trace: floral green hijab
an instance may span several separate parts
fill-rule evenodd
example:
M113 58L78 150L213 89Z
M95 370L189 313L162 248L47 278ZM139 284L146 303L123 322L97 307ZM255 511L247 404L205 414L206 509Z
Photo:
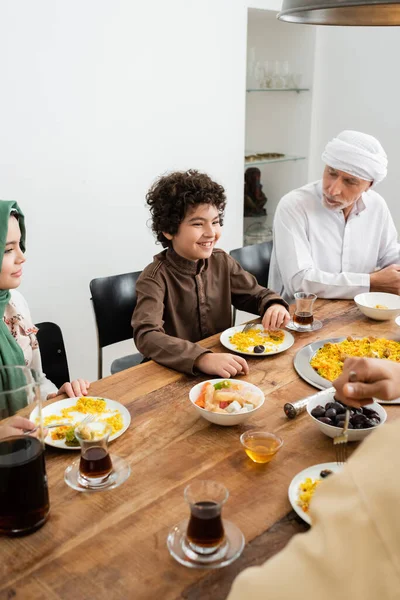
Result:
M12 335L4 320L4 315L5 309L10 300L11 295L9 290L0 289L0 366L25 365L24 355L22 350ZM18 219L21 232L21 249L25 252L25 229L24 216L16 202L0 200L0 272L3 259L8 232L10 213L15 212L19 214ZM6 389L14 389L20 385L20 381L12 381L13 377L9 376L5 382L4 377L0 377L0 391ZM15 406L4 407L0 405L0 418L14 412L26 404L22 401Z

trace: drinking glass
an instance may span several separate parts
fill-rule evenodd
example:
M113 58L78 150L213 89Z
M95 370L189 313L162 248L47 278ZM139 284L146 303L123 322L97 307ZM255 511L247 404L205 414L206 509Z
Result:
M21 366L0 367L0 419L6 419L22 408L28 405L35 410L38 427L34 435L19 435L0 438L0 533L8 535L26 534L34 531L44 524L49 514L49 499L44 454L44 440L42 422L42 404L40 390L42 375L31 369ZM7 421L2 421L0 426L7 425Z
M238 527L233 523L221 517L222 508L229 496L228 490L220 483L208 480L191 482L184 490L184 498L190 508L190 518L182 520L171 529L167 538L167 546L170 553L180 564L193 568L221 568L230 564L239 557L244 547L244 536Z
M78 481L80 485L89 488L100 488L108 485L110 476L113 470L113 466L108 449L108 440L112 430L109 424L102 422L93 422L81 427L79 425L75 430L75 435L79 442L81 447L81 454L79 466Z
M221 484L216 482L206 480L192 483L187 486L184 491L184 497L190 508L190 517L186 534L186 541L189 547L194 551L200 554L209 555L221 548L225 541L225 534L221 516L222 507L228 499L229 493L227 489Z
M293 318L294 323L299 326L303 328L307 328L311 329L314 320L313 313L313 305L318 296L314 294L302 292L296 292L294 296L296 304L295 311Z

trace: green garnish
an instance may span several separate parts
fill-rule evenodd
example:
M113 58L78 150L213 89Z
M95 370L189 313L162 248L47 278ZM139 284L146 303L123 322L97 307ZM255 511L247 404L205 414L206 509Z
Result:
M65 438L65 445L74 447L79 446L79 442L75 436L74 429L75 431L75 427L71 427L66 431Z
M219 390L224 388L228 388L230 387L230 383L228 380L224 380L224 381L214 384L214 388L215 390Z

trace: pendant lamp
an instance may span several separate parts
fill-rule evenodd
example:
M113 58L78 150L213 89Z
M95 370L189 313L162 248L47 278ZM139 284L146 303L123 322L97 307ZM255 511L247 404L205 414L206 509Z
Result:
M361 26L391 26L400 25L400 0L304 0L283 0L282 9L276 18L287 22L320 25Z

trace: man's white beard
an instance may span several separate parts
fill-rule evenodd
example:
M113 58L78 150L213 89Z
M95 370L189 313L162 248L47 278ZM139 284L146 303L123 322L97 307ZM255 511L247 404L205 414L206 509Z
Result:
M354 200L347 201L341 202L341 203L334 206L328 203L325 197L325 193L322 196L322 202L324 206L328 209L333 211L338 212L356 203L358 199Z

